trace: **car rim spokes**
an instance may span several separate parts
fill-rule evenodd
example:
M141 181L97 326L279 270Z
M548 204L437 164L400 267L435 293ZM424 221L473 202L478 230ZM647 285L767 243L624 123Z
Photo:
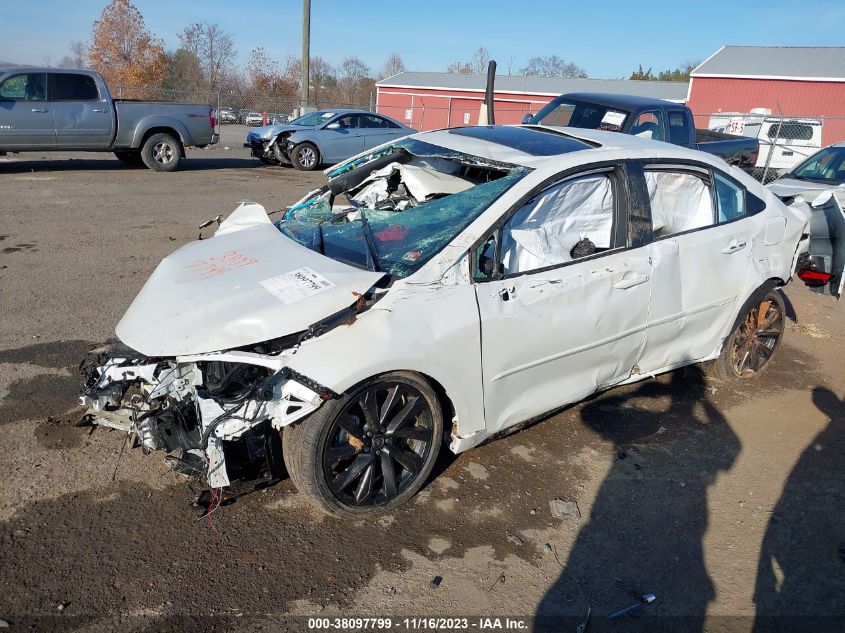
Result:
M300 160L301 165L305 167L309 167L313 165L316 157L312 149L306 147L301 150L299 154Z
M784 326L784 316L778 303L765 298L759 305L752 309L739 327L739 331L735 337L732 352L733 368L738 376L750 376L758 372L768 363L783 332Z
M162 164L167 164L173 159L174 153L173 149L168 143L157 143L153 149L153 156L156 161Z
M333 423L323 450L323 467L327 483L337 498L348 505L363 506L381 505L393 499L411 484L421 473L431 448L433 437L433 418L429 405L421 393L411 385L399 382L378 383L364 390L340 412Z

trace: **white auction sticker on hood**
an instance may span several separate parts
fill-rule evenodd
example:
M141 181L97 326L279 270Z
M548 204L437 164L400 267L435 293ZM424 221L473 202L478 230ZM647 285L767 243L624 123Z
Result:
M260 281L261 285L269 292L285 304L292 304L334 287L334 283L309 268L305 267L274 277Z

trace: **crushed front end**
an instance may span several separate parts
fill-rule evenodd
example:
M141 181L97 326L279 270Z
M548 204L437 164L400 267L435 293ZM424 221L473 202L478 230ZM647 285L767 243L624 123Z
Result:
M145 357L122 345L118 344L93 350L79 367L83 378L79 403L88 408L82 421L131 433L145 453L161 450L168 454L165 461L171 468L192 478L205 481L210 488L224 488L234 481L277 477L281 466L279 429L312 413L332 395L331 391L284 367L285 354L238 351L192 357L160 358Z

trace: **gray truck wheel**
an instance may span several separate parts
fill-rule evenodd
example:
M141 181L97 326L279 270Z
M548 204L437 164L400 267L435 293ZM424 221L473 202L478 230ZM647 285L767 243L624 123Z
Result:
M152 170L160 172L168 172L176 170L181 162L182 150L180 142L170 134L166 133L157 133L149 137L145 142L141 150L141 156L145 165Z
M118 160L119 160L125 165L132 167L139 167L143 165L143 161L139 150L116 150L114 154Z
M316 146L309 142L305 142L294 147L291 153L292 162L294 167L299 170L311 171L317 168L320 163L320 153Z

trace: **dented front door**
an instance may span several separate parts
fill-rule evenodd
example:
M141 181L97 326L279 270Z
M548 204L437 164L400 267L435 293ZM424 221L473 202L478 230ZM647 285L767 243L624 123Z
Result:
M583 398L601 388L626 379L637 361L643 342L651 288L649 259L643 248L611 253L584 261L576 261L551 270L475 284L481 320L485 415L488 429L497 430L534 417L563 405Z

